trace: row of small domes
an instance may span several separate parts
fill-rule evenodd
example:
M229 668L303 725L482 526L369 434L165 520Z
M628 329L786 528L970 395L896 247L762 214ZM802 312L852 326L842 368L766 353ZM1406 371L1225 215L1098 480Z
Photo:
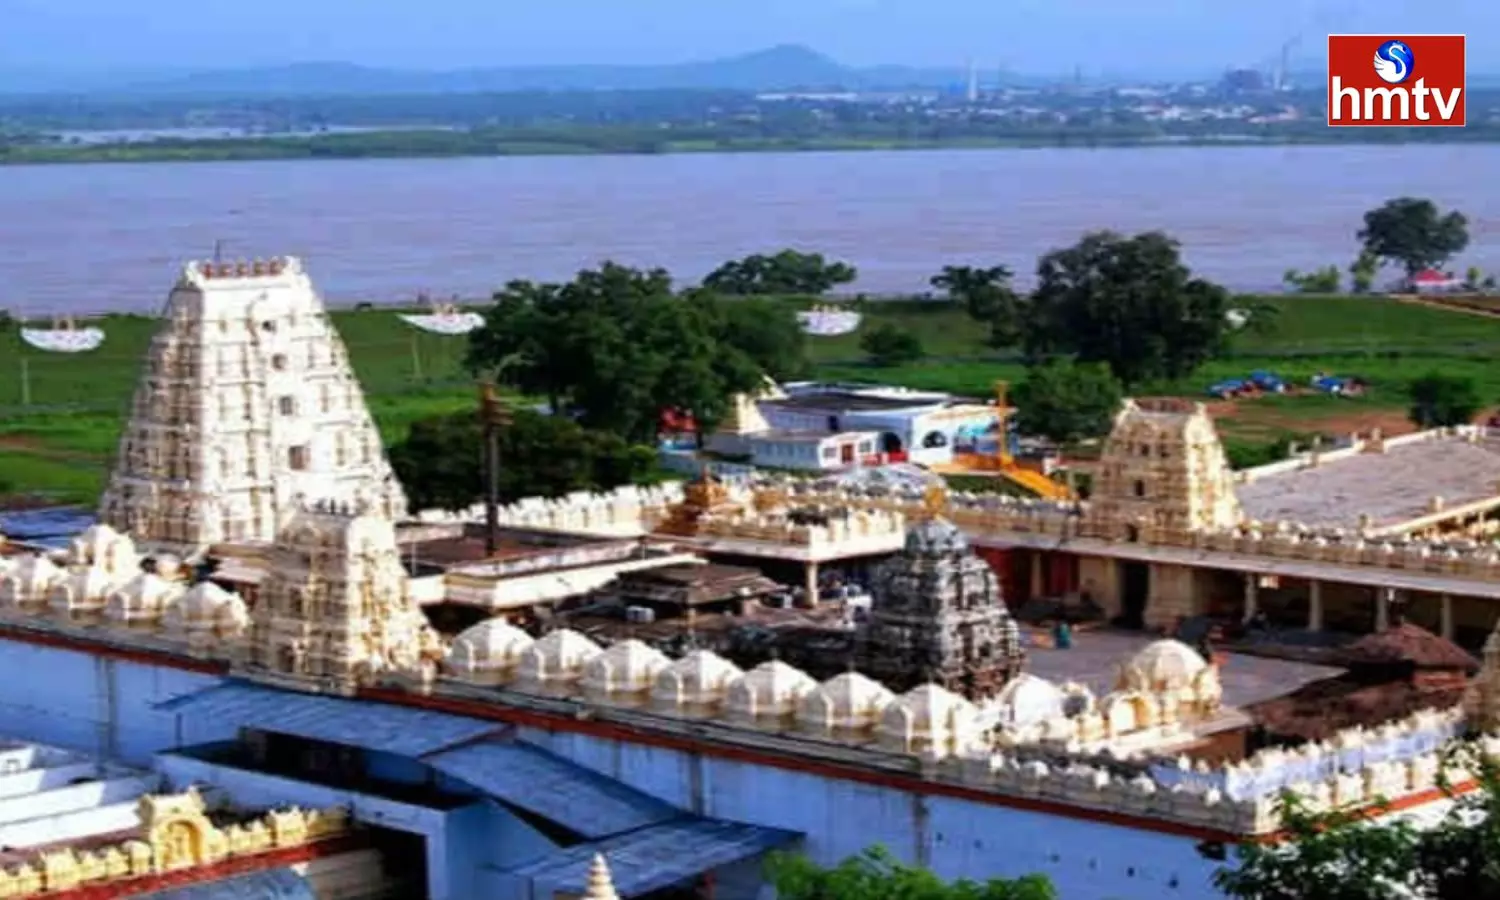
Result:
M190 585L149 572L139 572L123 582L117 580L107 571L95 566L60 567L43 555L25 555L0 571L0 601L13 605L26 605L44 602L60 611L100 608L107 617L130 621L164 618L190 623L213 623L222 627L234 627L248 622L248 609L239 596L206 580Z

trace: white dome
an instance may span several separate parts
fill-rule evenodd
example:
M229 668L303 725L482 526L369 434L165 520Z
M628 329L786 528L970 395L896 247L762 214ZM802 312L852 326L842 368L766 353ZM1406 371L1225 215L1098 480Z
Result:
M1067 696L1064 691L1052 682L1029 673L1022 673L1007 683L988 705L1000 723L1016 726L1026 726L1065 715Z
M900 751L942 757L964 750L970 742L983 732L981 713L975 705L966 699L935 684L924 684L899 697L882 712L879 731L883 744Z
M118 577L139 566L139 560L134 543L129 537L102 523L95 523L74 539L70 544L69 561L76 565L103 568Z
M54 611L65 614L73 612L102 609L107 596L118 583L109 571L95 566L74 568L61 580L53 584L50 591L49 605Z
M601 648L582 634L568 629L560 629L548 633L523 651L517 669L519 678L536 686L575 681L581 674L585 664L601 652Z
M162 616L168 603L186 589L179 583L171 581L154 574L143 572L110 593L106 603L105 616L111 620L124 623L143 622L154 622Z
M12 605L44 601L52 586L64 577L65 573L46 556L37 554L27 554L15 560L9 571L0 576L0 603Z
M764 715L784 715L794 711L802 698L818 688L817 682L804 672L778 660L771 660L757 666L731 685L725 698L729 712L752 718Z
M164 626L170 631L216 631L226 635L236 633L249 623L248 610L239 595L229 591L210 581L200 581L178 596L167 605L163 619Z
M670 664L657 675L652 694L653 701L666 709L675 709L681 705L692 705L716 703L721 700L731 684L742 678L744 673L732 663L711 651L696 649Z
M800 704L799 719L806 726L816 729L863 729L878 724L881 714L896 699L894 694L882 684L860 673L851 671L839 675L823 683L804 697Z
M529 634L498 616L478 623L466 629L455 638L447 655L446 664L451 671L461 676L488 675L501 675L511 673L519 663L525 651L536 643Z
M641 692L650 690L658 674L670 665L670 660L665 654L639 640L629 639L612 645L588 661L584 668L583 684L586 690L603 695L619 692Z
M1208 667L1208 663L1193 649L1180 641L1165 639L1153 642L1141 650L1122 667L1118 687L1123 690L1158 692L1191 689L1196 677Z

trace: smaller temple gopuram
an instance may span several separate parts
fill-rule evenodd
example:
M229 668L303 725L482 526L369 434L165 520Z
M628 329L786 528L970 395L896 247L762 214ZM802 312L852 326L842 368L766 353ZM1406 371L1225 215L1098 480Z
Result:
M1023 668L1024 659L1018 626L1007 611L994 569L973 552L961 531L945 519L932 516L909 530L904 551L880 567L874 589L869 621L856 640L856 662L858 669L899 693L929 682L977 701L992 697Z

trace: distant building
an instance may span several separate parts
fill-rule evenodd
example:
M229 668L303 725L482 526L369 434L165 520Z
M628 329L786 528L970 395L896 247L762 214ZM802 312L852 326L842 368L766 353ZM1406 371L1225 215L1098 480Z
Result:
M753 465L785 469L824 470L909 461L925 465L940 465L952 462L955 450L970 447L1000 426L996 408L941 393L880 386L797 383L770 387L757 398L741 397L723 426L708 440L708 447L716 452L748 455Z
M1224 92L1232 94L1259 93L1266 92L1270 88L1265 75L1262 71L1251 69L1235 69L1226 73L1220 83L1220 87Z

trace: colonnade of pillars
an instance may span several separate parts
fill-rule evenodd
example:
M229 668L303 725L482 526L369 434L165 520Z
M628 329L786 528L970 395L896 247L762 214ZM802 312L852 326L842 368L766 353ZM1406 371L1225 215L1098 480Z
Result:
M1375 589L1375 632L1383 631L1391 626L1391 609L1401 603L1400 591L1392 587L1380 587ZM1324 609L1321 580L1309 580L1307 630L1320 631L1324 626ZM1256 615L1259 609L1259 589L1258 576L1248 572L1245 576L1244 618L1247 622ZM1439 596L1440 608L1440 635L1450 641L1454 636L1454 621L1452 597L1446 593Z

